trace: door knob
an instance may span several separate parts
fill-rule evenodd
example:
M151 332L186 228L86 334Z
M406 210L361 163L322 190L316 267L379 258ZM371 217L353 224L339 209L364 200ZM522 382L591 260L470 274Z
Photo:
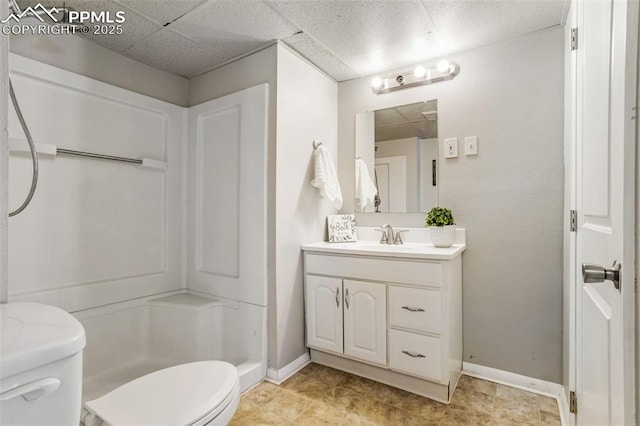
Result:
M608 269L598 265L586 263L582 263L582 274L584 283L596 283L603 282L606 280L612 281L616 289L620 291L620 275L621 265L618 261L614 261L612 267Z

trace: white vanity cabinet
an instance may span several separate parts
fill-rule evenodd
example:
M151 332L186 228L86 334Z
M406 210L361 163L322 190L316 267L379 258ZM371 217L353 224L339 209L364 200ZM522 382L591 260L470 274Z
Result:
M444 402L449 401L461 373L462 361L462 285L461 256L465 245L444 249L418 246L412 252L411 247L382 249L369 253L364 244L356 243L350 247L346 244L318 243L304 246L306 341L314 361L375 380Z
M305 305L306 315L307 344L316 348L336 353L343 353L343 313L342 280L338 278L333 278L317 276L308 276L305 283Z
M305 285L305 303L308 346L339 354L343 354L361 360L382 365L386 365L386 288L383 284L348 280L337 278L308 275Z
M343 283L344 293L344 354L351 357L377 364L385 365L387 360L386 345L386 288L384 284L350 280L344 279Z

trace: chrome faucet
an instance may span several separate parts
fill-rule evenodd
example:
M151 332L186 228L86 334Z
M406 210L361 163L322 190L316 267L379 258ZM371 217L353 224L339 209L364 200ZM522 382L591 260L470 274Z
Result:
M381 229L383 233L380 242L381 244L385 244L392 245L394 242L394 232L392 226L389 224L384 224Z
M407 230L399 230L395 232L390 224L386 224L379 228L375 230L382 232L381 241L380 239L380 244L395 245L402 245L403 241L401 237L401 232L407 232Z

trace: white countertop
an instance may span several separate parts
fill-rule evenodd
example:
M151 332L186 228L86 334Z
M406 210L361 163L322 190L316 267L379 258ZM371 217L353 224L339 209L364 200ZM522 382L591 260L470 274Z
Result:
M393 245L381 244L377 241L365 241L337 243L322 242L306 244L301 247L303 251L349 255L356 255L401 258L447 260L453 259L462 253L467 246L463 243L457 243L448 248L438 248L429 243L423 242L418 243L414 242L408 242L401 245Z

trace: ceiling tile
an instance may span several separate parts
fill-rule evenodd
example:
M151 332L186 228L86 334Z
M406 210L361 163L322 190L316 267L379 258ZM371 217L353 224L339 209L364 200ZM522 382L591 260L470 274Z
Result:
M224 54L231 57L239 56L257 48L264 46L266 42L287 37L295 33L297 29L261 1L251 0L223 0L221 1L210 1L205 5L175 21L169 27L190 37L202 44L207 45Z
M460 0L423 0L424 5L432 19L435 29L446 50L450 52L465 50L505 40L564 23L566 10L565 0L537 0L523 1L501 0L478 0L474 1Z
M125 22L121 24L123 29L123 33L119 35L114 34L108 35L94 35L92 31L87 34L82 34L81 37L88 39L104 47L117 52L122 52L138 42L162 28L162 27L144 18L113 0L19 0L20 7L41 3L45 6L59 6L63 3L70 8L79 11L109 11L111 16L115 16L116 11L125 11ZM93 30L92 26L87 24L91 30Z
M208 70L219 64L228 60L229 58L212 49L207 48L188 38L167 28L163 28L123 53L132 58L157 68L190 78Z
M153 20L163 26L172 22L204 3L207 0L115 0L120 3Z
M42 3L46 6L60 5L63 1L75 10L114 11L125 10L126 18L123 35L87 35L83 37L112 50L122 53L161 69L186 76L196 75L228 60L249 53L276 39L280 39L334 78L340 81L433 60L445 55L505 40L565 23L569 0L275 0L17 0L22 7Z
M286 38L282 41L339 82L351 79L358 78L360 75L334 55L326 50L324 47L304 33L300 33Z
M431 60L442 56L447 53L437 36L433 32L422 37L415 38L409 42L402 42L387 46L358 55L344 58L345 62L362 75L367 75L412 65L420 62L427 63Z
M270 5L306 33L320 42L332 52L344 59L368 52L377 51L389 46L400 44L410 45L413 40L424 37L432 31L428 14L419 0L391 1L356 1L352 0L336 1L302 1L268 0Z

